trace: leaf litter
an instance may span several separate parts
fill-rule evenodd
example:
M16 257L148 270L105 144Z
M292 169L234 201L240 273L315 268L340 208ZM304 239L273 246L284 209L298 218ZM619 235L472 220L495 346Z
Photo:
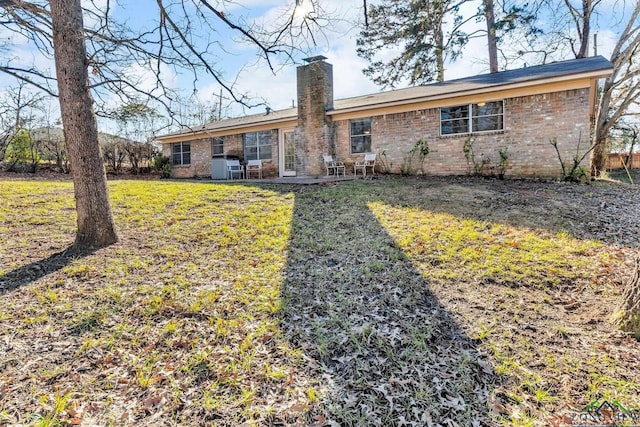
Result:
M121 243L48 270L43 260L73 241L72 189L68 183L0 181L2 195L0 270L0 425L220 425L411 426L544 425L549 417L584 406L595 398L615 398L632 408L638 407L639 344L614 330L606 320L620 293L632 252L637 250L638 200L636 187L599 183L590 186L465 178L385 179L318 186L232 185L123 181L109 183ZM24 202L45 197L51 209L30 213L38 205ZM543 251L556 253L565 263L544 258Z

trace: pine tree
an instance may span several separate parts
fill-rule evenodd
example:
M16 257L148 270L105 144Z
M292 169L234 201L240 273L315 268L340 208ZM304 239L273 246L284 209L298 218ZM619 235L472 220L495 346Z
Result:
M361 32L358 42L357 54L371 63L363 72L376 83L384 87L393 87L405 79L412 85L444 80L444 65L447 60L456 60L469 37L459 29L462 19L457 10L463 2L446 0L428 1L385 0L377 5L370 5L367 12L368 24ZM399 49L398 54L386 62L378 57L390 49ZM444 27L447 21L452 21L455 27L445 34Z

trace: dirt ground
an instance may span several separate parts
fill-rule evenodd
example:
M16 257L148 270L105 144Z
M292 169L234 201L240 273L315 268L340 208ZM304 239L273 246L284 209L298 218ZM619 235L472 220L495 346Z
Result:
M461 213L467 212L477 217L498 221L505 220L510 223L533 227L543 227L553 231L565 231L583 239L590 239L627 248L640 248L640 186L623 183L611 180L596 180L588 184L581 184L524 180L497 180L460 177L462 178L427 178L424 182L440 182L446 186L457 182L465 188L466 195L456 194L455 201L460 204ZM633 182L640 182L640 171L634 171L638 179Z
M567 234L580 240L591 240L602 243L601 250L616 260L610 271L599 271L594 281L549 288L523 285L519 288L499 283L462 282L444 286L431 283L430 290L440 307L433 303L429 306L433 311L451 313L451 319L441 320L442 328L452 335L438 334L437 343L443 350L434 361L425 361L420 375L431 380L439 377L431 372L451 349L450 343L460 342L461 355L477 355L494 361L492 367L472 361L482 380L491 383L491 392L479 391L478 405L488 405L492 413L478 425L498 425L496 419L512 420L507 425L552 425L548 414L560 414L568 404L573 409L584 407L597 390L613 390L606 398L616 397L615 390L625 388L625 404L638 409L640 401L628 399L640 392L640 344L615 329L607 320L630 274L633 259L640 254L640 186L610 180L581 184L526 180L502 180L473 177L422 177L408 178L377 176L371 182L363 201L389 198L389 206L418 206L427 210L492 223ZM361 313L363 319L370 315L369 297L383 295L386 285L368 290L350 276L317 301L307 295L309 277L322 269L336 269L343 265L361 265L370 256L379 256L377 252L352 232L373 220L364 208L358 211L362 218L354 217L352 195L335 192L323 193L340 183L328 183L323 186L298 186L293 190L300 199L299 206L308 209L296 217L299 228L291 235L302 236L312 224L323 224L332 231L317 235L332 239L333 231L343 229L349 244L326 257L309 246L309 241L323 239L314 235L293 245L300 260L288 274L292 277L299 273L300 281L288 279L292 315L283 320L283 327L302 344L309 343L309 351L345 390L352 385L340 383L347 368L355 365L359 358L314 350L314 335L304 335L317 324L327 325L321 315L309 319L293 317L299 313L324 313L329 305L335 308L335 319L346 313ZM416 281L416 295L422 296L423 279L414 273L415 266L404 258L394 261L398 270L407 269L406 274L387 268L389 277ZM362 387L354 398L384 403L389 388ZM382 320L372 330L388 329L387 306L381 304L379 313ZM389 195L394 180L401 180L406 193ZM0 174L0 180L34 179L33 175ZM440 377L443 384L457 382L454 374L444 370L446 375ZM344 396L337 395L332 405L344 411ZM36 179L68 179L67 175L50 174ZM514 416L520 412L527 412L536 422L526 423L527 418ZM75 363L76 355L62 355L66 364ZM329 221L326 215L328 203L336 216ZM377 227L371 232L387 238L386 231ZM348 305L336 297L353 295ZM32 362L16 352L15 361ZM446 403L457 409L465 403L457 401ZM376 369L388 362L369 361ZM459 324L458 333L444 327ZM295 305L295 294L301 295L299 307ZM383 272L377 272L377 281L382 282ZM402 320L406 315L388 314ZM350 425L373 425L353 421ZM5 392L0 387L0 404ZM508 368L508 373L497 372L501 368ZM38 260L43 255L29 253ZM361 248L354 255L353 247ZM402 400L400 394L392 399Z

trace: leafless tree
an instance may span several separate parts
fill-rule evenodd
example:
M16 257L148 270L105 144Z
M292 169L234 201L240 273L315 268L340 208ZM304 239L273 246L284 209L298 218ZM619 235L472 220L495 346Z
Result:
M0 70L37 87L46 93L59 97L66 142L74 184L78 219L78 231L74 246L79 249L106 246L118 240L110 209L104 166L97 138L96 114L106 112L105 104L115 96L126 104L132 99L150 100L170 110L174 93L164 84L162 72L165 68L185 70L193 75L194 83L203 73L214 79L234 101L249 104L251 99L239 93L225 80L220 58L226 53L217 36L222 27L236 32L242 40L256 48L258 54L273 71L275 58L286 60L291 58L301 44L314 42L313 32L322 26L325 17L315 0L304 0L312 3L311 11L300 17L298 1L268 28L232 15L224 8L232 3L224 0L156 0L155 22L147 28L133 28L115 19L111 0L99 5L90 0L82 5L80 0L0 0L0 27L26 39L46 57L56 59L56 76L33 65L26 65L8 54L0 64ZM153 84L149 86L135 73L141 69L153 74ZM126 1L120 1L118 7L126 7Z
M518 46L511 53L510 61L527 59L529 63L544 63L550 60L564 59L568 56L579 58L588 56L593 38L593 24L595 19L601 19L606 16L611 29L616 33L617 40L609 59L615 66L612 75L604 80L598 96L591 151L591 176L598 176L605 168L608 149L607 140L613 127L632 110L631 106L640 99L640 2L620 0L612 7L610 3L599 0L534 0L531 10L537 10L539 16L545 16L545 22L541 27L544 32L530 38L523 37L517 40ZM593 45L593 54L598 46ZM613 9L619 14L612 13Z
M613 323L620 329L631 334L635 339L640 340L640 252L635 256L634 265L631 270L630 278L626 286L619 304L612 318Z
M609 60L614 64L614 69L611 75L605 79L599 99L595 124L592 155L591 160L591 176L597 176L605 169L607 150L607 139L612 128L617 123L630 112L630 107L640 99L640 3L636 2L629 16Z
M15 87L9 87L0 97L0 160L3 160L8 145L21 129L29 130L36 120L39 112L42 110L45 99L41 94L31 91L26 83L19 82Z

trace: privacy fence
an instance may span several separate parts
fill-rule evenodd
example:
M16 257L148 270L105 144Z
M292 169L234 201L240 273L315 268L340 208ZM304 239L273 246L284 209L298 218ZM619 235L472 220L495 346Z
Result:
M611 153L608 158L606 166L607 170L620 169L624 169L624 163L627 162L628 153ZM640 168L640 153L633 153L630 158L626 164L627 168L631 169Z

